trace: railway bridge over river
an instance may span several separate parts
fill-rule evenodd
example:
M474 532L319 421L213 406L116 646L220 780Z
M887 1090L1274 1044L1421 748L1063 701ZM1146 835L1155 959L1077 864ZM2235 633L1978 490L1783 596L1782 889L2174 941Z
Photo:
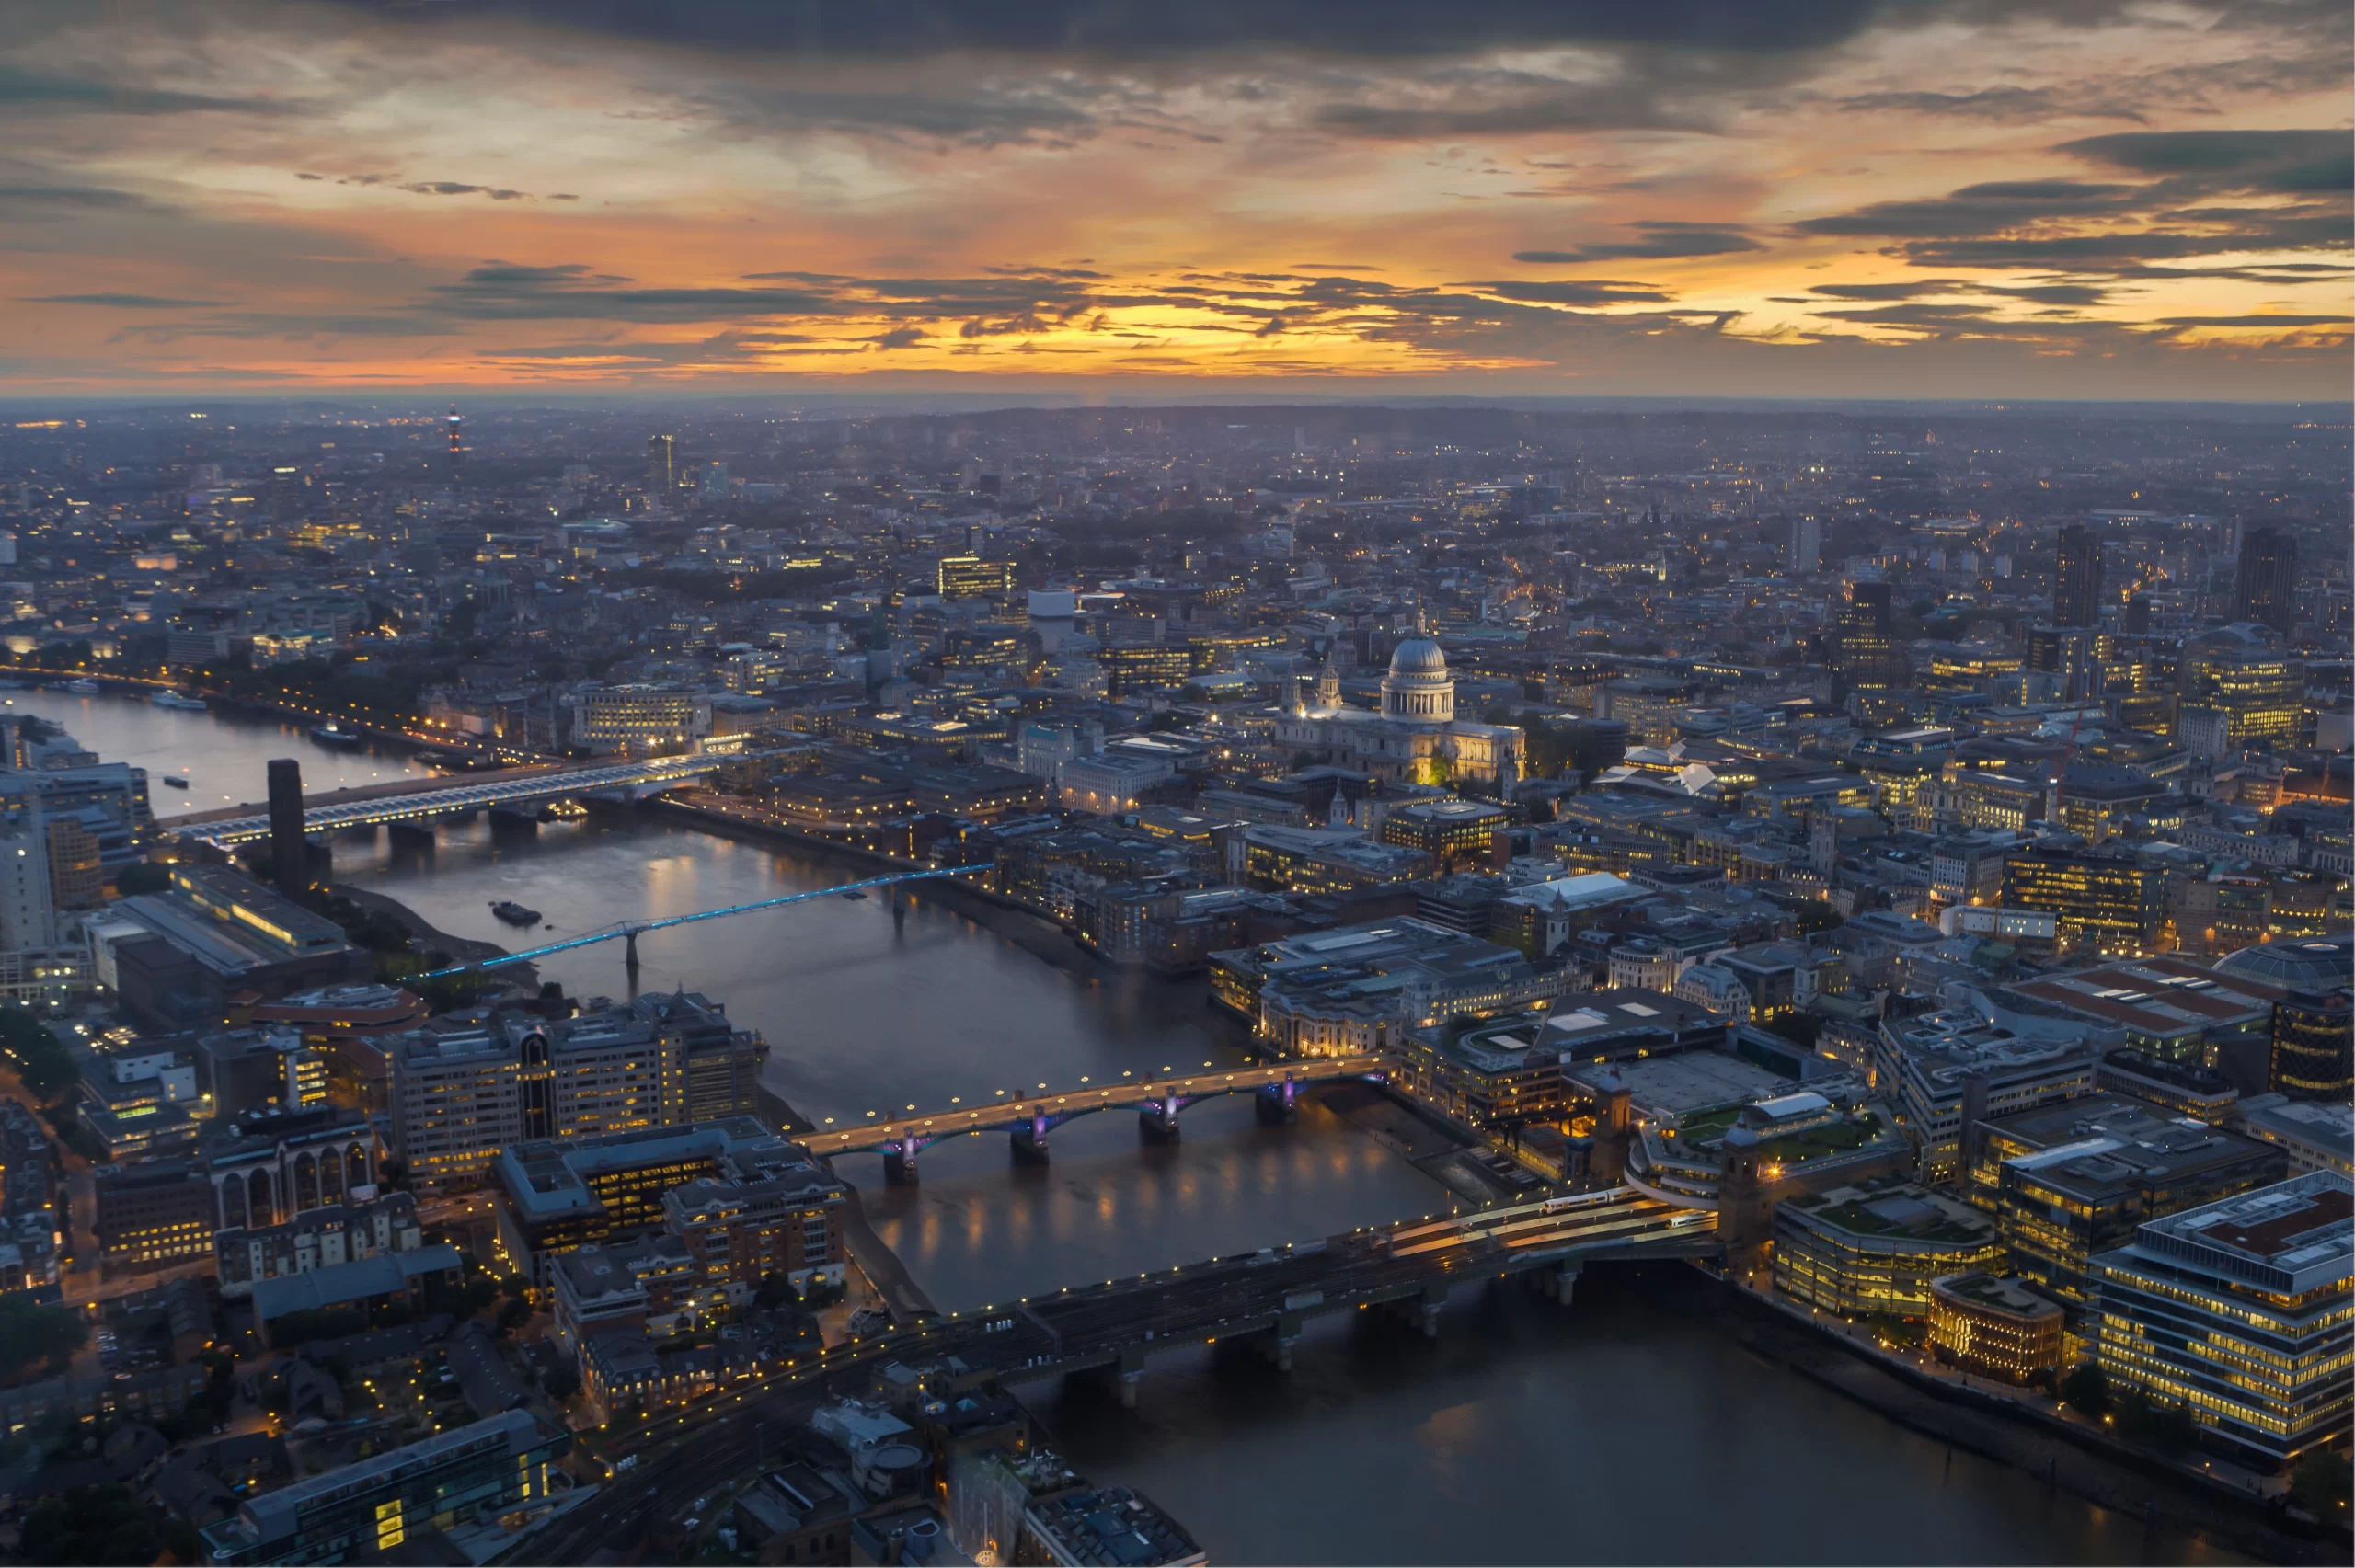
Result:
M1313 1317L1377 1310L1435 1337L1449 1294L1469 1283L1522 1276L1552 1299L1568 1302L1582 1267L1594 1261L1714 1257L1718 1251L1714 1211L1680 1208L1622 1187L1522 1205L1420 1219L1198 1263L1130 1278L1071 1285L1051 1293L916 1322L719 1384L656 1401L645 1424L607 1448L609 1459L632 1461L596 1496L515 1543L511 1560L570 1563L638 1535L666 1504L715 1484L756 1459L790 1411L818 1398L866 1393L879 1366L954 1357L1017 1382L1100 1368L1115 1376L1122 1404L1133 1404L1152 1355L1228 1340L1256 1344L1276 1372L1290 1370L1294 1345Z

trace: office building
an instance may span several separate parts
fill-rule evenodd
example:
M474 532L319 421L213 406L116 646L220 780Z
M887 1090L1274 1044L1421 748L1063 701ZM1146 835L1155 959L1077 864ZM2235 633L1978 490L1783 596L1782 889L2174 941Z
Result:
M939 598L948 601L1005 598L1012 595L1014 565L1010 560L983 560L972 555L946 556L937 564L936 586Z
M2053 624L2060 627L2090 627L2098 624L2103 578L2103 551L2098 536L2088 526L2074 524L2060 529L2054 555Z
M1931 1283L1939 1276L2002 1268L2005 1252L1994 1220L1974 1208L1892 1175L1786 1199L1775 1207L1774 1274L1776 1288L1793 1299L1844 1317L1869 1316L1920 1319L1931 1313Z
M450 1019L431 1029L379 1038L390 1075L395 1152L419 1180L441 1186L481 1180L502 1148L526 1139L592 1138L751 1114L758 1109L758 1070L767 1045L758 1032L734 1027L721 1005L698 993L642 996L632 1002L553 1022L513 1009L469 1020Z
M1968 1011L1951 1010L1883 1021L1878 1031L1874 1058L1874 1087L1893 1106L1914 1156L1918 1179L1935 1186L1960 1179L1969 1167L1964 1131L1972 1124L2090 1093L2097 1067L2097 1052L2075 1038L2038 1038L2015 1035Z
M1463 870L1489 870L1497 864L1496 836L1511 823L1511 814L1499 806L1483 801L1452 799L1413 802L1385 813L1381 823L1381 842L1422 853L1442 876Z
M497 1523L546 1509L567 1484L551 1468L570 1449L570 1435L526 1412L511 1411L372 1456L246 1500L234 1516L202 1531L208 1560L216 1564L313 1564L381 1559L429 1529L447 1534L465 1527Z
M2346 1372L2355 1347L2355 1203L2345 1177L2317 1172L2141 1225L2129 1243L2091 1260L2099 1292L2096 1358L2113 1387L2133 1388L2160 1404L2188 1403L2202 1438L2241 1463L2268 1471L2348 1431L2355 1390Z
M1410 916L1392 921L1346 927L1212 955L1212 994L1216 1001L1253 1020L1256 1034L1284 1054L1307 1057L1341 1056L1387 1048L1408 1029L1431 1026L1461 1013L1484 1017L1550 1003L1573 989L1573 978L1566 969L1539 969L1521 952Z
M1932 1281L1928 1339L1935 1357L1970 1375L2022 1385L2039 1381L2056 1371L2063 1353L2065 1314L2061 1307L2012 1276L1970 1272Z
M2260 526L2247 530L2243 535L2236 568L2234 621L2260 624L2285 636L2292 631L2297 619L2298 550L2295 537L2282 529Z
M2246 1135L2283 1148L2292 1175L2318 1170L2330 1171L2355 1182L2355 1106L2344 1100L2334 1102L2292 1100L2279 1094L2263 1094L2242 1100L2234 1108L2234 1127Z
M689 752L713 729L711 695L697 688L649 683L581 687L569 697L572 739L575 746L601 754L623 753L642 756Z
M2139 1050L2170 1061L2228 1070L2239 1060L2261 1061L2274 1005L2272 989L2172 956L2139 958L2023 980L1987 992L1998 1004L2019 1006L2024 1013L2052 1013L2080 1019L2107 1047Z
M275 882L280 893L290 898L300 898L311 886L299 760L276 758L267 763L270 840Z
M2272 632L2258 624L2244 623L2203 632L2185 643L2178 663L2178 739L2190 752L2211 760L2226 757L2252 741L2285 746L2296 740L2303 704L2304 671L2303 664L2281 650Z
M1208 1562L1207 1554L1179 1524L1144 1496L1125 1485L1058 1493L1032 1502L1024 1514L1022 1535L1014 1561L1060 1565L1118 1563L1126 1568L1187 1568Z
M103 1164L94 1170L94 1230L103 1267L143 1269L210 1255L219 1214L213 1186L206 1181L198 1162L172 1158L131 1164Z
M2062 1301L2084 1303L2093 1289L2086 1260L2124 1242L2147 1220L2279 1181L2287 1173L2286 1155L2273 1146L2119 1096L2096 1095L1984 1122L1972 1163L1972 1191L1984 1203L1986 1167L1993 1165L1993 1204L2015 1271Z
M2231 1079L2223 1073L2191 1061L2172 1059L2142 1050L2118 1050L2103 1057L2097 1081L2099 1090L2130 1096L2181 1116L2213 1124L2221 1123L2236 1111L2240 1096Z
M510 1265L545 1280L549 1258L590 1243L615 1242L665 1227L664 1194L700 1178L739 1186L775 1178L826 1182L806 1154L753 1116L741 1116L690 1127L649 1128L593 1138L528 1141L502 1150L493 1170L500 1192L500 1238Z
M2167 912L2168 873L2164 866L2128 850L2099 851L2038 842L2018 847L2005 856L2002 903L2005 908L2049 912L2056 917L2059 939L2064 950L2136 956L2155 952Z
M1431 860L1419 850L1378 842L1354 828L1319 828L1255 825L1245 830L1245 882L1254 889L1322 895L1407 882L1430 872Z
M2293 1100L2345 1104L2355 1094L2355 1039L2350 1039L2350 990L2344 986L2328 992L2295 991L2277 1001L2273 1006L2270 1090Z
M678 483L677 452L677 438L671 435L654 435L648 438L645 475L645 488L649 499L659 504L672 494Z

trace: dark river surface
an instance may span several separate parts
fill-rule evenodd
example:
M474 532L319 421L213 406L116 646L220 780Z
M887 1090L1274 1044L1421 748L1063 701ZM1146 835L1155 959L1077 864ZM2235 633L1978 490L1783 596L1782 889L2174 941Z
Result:
M1189 1525L1215 1561L1232 1562L2113 1562L2217 1561L2218 1554L1916 1436L1660 1306L1660 1282L1591 1268L1567 1310L1520 1291L1465 1290L1435 1344L1364 1317L1315 1322L1286 1378L1239 1349L1214 1347L1155 1358L1132 1413L1086 1379L1024 1390L1073 1463L1095 1479L1137 1484ZM996 1091L1246 1059L1238 1029L1209 1007L1202 985L1099 974L1049 960L1066 945L1016 921L983 925L918 894L897 921L889 898L821 899L642 936L640 988L704 990L771 1041L766 1082L801 1113L820 1121L989 1099ZM1446 1190L1312 1100L1293 1127L1261 1128L1240 1096L1189 1108L1179 1146L1141 1148L1132 1115L1104 1112L1056 1129L1049 1168L1014 1169L1002 1133L950 1141L925 1151L918 1187L887 1189L877 1155L844 1162L879 1231L942 1308L960 1308L1446 1208ZM664 822L609 817L495 837L485 820L442 829L430 853L364 834L334 841L336 876L395 896L442 930L519 947L574 935L617 920L690 912L854 879L870 873ZM156 815L260 797L267 758L298 755L310 790L428 773L397 751L327 752L287 725L157 710L140 699L28 692L0 697L66 726L90 750L149 768ZM576 996L623 995L628 984L618 942L543 959L538 970ZM546 927L520 934L488 914L501 898L543 910ZM184 769L188 792L152 781Z

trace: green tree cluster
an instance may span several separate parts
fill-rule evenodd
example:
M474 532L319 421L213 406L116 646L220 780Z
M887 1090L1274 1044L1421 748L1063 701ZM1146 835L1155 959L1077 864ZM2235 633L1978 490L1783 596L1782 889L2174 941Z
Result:
M87 1340L88 1326L79 1312L63 1306L35 1304L25 1291L0 1295L0 1374L12 1379L37 1368L63 1366Z
M17 1070L28 1089L45 1096L59 1092L73 1083L79 1075L74 1060L66 1047L29 1011L15 1005L0 1006L0 1051Z
M24 1562L58 1565L146 1564L155 1561L167 1544L188 1545L190 1541L167 1542L167 1531L155 1511L141 1504L129 1487L110 1484L81 1489L44 1499L29 1511L23 1525L19 1555Z

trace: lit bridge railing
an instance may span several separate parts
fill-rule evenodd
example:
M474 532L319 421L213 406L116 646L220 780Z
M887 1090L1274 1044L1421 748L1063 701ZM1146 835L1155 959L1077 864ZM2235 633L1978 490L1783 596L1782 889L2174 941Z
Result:
M729 762L753 760L778 753L750 752L672 758L587 768L551 770L521 776L493 778L305 808L304 831L314 833L435 819L452 814L534 801L547 801L650 784L672 785L713 772ZM197 822L163 821L158 826L225 848L268 837L271 827L267 812Z

